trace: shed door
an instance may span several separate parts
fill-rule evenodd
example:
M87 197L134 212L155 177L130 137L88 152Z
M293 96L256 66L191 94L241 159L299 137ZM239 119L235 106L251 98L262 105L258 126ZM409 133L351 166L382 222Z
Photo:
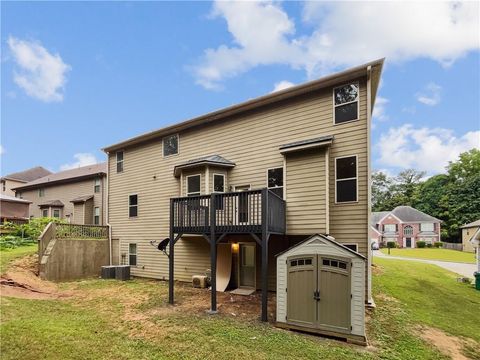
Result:
M350 332L351 322L351 300L350 261L343 259L318 256L318 281L319 299L317 303L318 307L318 323L319 327L329 329L333 331Z
M287 262L287 311L287 322L303 326L315 327L316 319L317 305L313 295L316 290L317 276L316 264L317 266L316 255L310 256L289 258Z
M351 322L351 290L350 271L351 265L350 260L332 257L324 257L319 255L300 256L288 258L287 263L287 322L292 324L323 329L340 332L350 332Z

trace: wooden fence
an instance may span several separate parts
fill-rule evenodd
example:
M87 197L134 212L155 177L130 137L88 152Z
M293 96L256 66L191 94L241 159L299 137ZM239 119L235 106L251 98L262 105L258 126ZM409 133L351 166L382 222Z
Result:
M463 251L463 244L461 243L451 243L443 242L442 248L443 247L445 249L449 249L454 250Z

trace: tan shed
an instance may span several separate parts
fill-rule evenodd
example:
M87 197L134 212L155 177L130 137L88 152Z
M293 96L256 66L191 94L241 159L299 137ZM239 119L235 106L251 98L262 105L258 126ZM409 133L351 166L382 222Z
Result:
M358 253L344 246L327 236L316 234L295 246L277 255L277 326L344 338L351 342L366 344L365 329L365 266L366 258Z

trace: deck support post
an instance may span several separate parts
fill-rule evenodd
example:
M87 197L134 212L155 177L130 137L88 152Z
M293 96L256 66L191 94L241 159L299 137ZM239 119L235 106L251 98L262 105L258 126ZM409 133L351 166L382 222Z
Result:
M169 260L169 301L168 299L169 304L174 304L174 232L173 234L174 208L173 199L170 199L170 219L169 250L168 258Z
M217 247L215 229L216 218L215 205L215 195L216 194L212 193L210 203L210 244L211 266L211 308L209 312L211 314L215 314L217 311L217 305L216 282L216 274L217 252Z
M261 320L264 322L268 321L268 242L269 238L268 227L268 190L263 188L262 193L262 236L261 240L262 244L262 264L261 273L262 293L261 316Z

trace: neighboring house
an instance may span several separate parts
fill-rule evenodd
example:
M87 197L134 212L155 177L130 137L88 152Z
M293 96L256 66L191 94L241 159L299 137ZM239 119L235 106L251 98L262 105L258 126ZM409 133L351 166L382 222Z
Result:
M0 193L6 195L11 196L15 196L15 193L12 189L16 187L21 186L29 182L51 174L51 172L40 166L39 166L19 172L9 174L1 177L0 180L1 184Z
M72 223L79 224L88 224L105 225L106 183L106 163L102 163L54 173L14 188L17 197L31 201L30 216L35 218L42 217L53 217L62 218Z
M471 241L473 237L473 236L480 228L480 219L478 220L464 225L460 227L462 230L462 245L463 251L469 252L473 252L476 250L475 249Z
M103 149L108 155L108 222L112 227L112 256L115 262L130 263L133 276L168 279L172 290L173 280L192 281L192 276L210 270L215 281L217 252L233 264L231 268L230 288L262 289L262 319L266 319L266 294L268 289L275 290L276 278L275 255L316 233L329 235L337 242L363 255L369 275L362 278L365 297L370 299L369 233L370 203L370 123L383 61L379 60L304 84L264 96L129 139ZM175 251L172 261L149 242L170 237L168 252ZM216 309L216 284L212 283L212 310ZM173 291L168 298L173 301Z
M29 221L29 207L31 203L30 201L3 194L0 194L0 223L6 222L23 223Z
M370 230L370 239L384 245L390 241L394 241L402 248L416 248L416 241L424 241L429 245L441 240L440 235L441 220L433 217L409 206L399 206L389 212L372 212Z

